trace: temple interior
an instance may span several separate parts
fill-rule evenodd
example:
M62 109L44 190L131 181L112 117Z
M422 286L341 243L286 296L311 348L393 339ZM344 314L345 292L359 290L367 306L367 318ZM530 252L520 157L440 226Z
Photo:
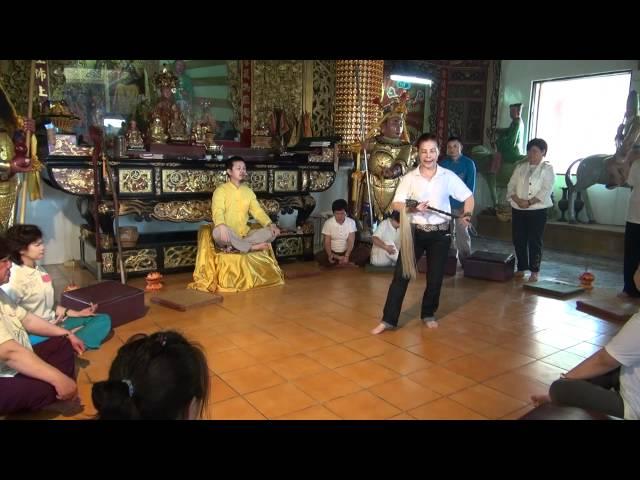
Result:
M637 95L640 63L634 60L72 60L0 60L0 83L3 95L0 146L13 163L0 164L0 217L3 235L19 224L38 225L44 250L39 261L53 286L55 302L67 311L97 303L97 312L109 305L113 329L99 345L75 357L77 396L72 410L0 413L3 420L90 420L99 415L91 394L95 384L107 380L118 353L134 335L176 331L202 348L211 384L201 418L207 420L436 420L603 419L589 409L545 411L531 397L546 394L557 379L605 348L640 307L640 299L628 295L630 256L640 245L629 240L634 199L628 176L640 144L640 120ZM454 140L474 166L469 259L450 251L435 316L438 328L427 328L423 300L428 264L407 287L397 325L375 336L371 329L386 322L385 304L396 267L356 262L356 246L372 252L376 228L390 216L398 185L422 165L421 134L429 132L441 163ZM544 163L553 167L541 240L542 256L523 269L514 235L520 203L512 198L514 172L529 159L530 140L545 138ZM347 220L356 226L354 243L336 249L322 227L334 218L337 199L345 199ZM242 186L254 200L215 194L234 182L232 158L242 160ZM274 237L247 245L215 236L219 224L242 240L269 228ZM325 266L319 255L349 257L353 247L352 263ZM12 130L25 129L23 118L35 124L26 144ZM239 221L223 215L235 208L245 208ZM457 217L442 222L451 228L467 214ZM234 220L249 231L237 234ZM96 297L81 296L93 286ZM400 216L398 233L408 225ZM527 208L541 200L531 196Z

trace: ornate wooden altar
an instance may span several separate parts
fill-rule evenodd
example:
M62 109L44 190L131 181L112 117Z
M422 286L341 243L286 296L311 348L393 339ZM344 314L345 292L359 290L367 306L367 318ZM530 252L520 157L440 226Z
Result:
M179 158L167 158L166 154L162 160L127 158L108 161L112 169L119 201L118 216L133 215L136 221L202 222L211 220L211 197L215 188L226 181L225 162ZM249 175L247 181L272 219L277 220L278 212L298 211L297 231L282 233L273 243L277 259L290 258L313 259L313 225L306 221L316 205L310 193L326 191L335 181L337 151L332 147L311 152L288 152L280 155L264 150L244 148L230 148L225 150L225 156L240 155L245 158ZM82 265L94 273L98 279L119 277L119 260L114 238L114 206L113 195L101 161L94 167L91 157L47 156L42 174L45 181L53 187L78 197L77 203L86 224L81 227L80 251ZM197 228L192 231L181 231L141 234L135 246L123 248L124 265L128 274L142 275L155 270L165 273L191 270L195 263L197 247Z

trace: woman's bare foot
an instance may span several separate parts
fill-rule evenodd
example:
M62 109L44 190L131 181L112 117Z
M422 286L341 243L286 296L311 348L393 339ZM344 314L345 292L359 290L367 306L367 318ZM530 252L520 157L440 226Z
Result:
M530 397L535 407L536 406L537 407L546 403L550 403L551 401L550 397L547 393L543 395L533 395Z
M531 273L528 280L530 282L537 282L539 278L539 276L538 272L531 272Z
M252 245L251 250L252 251L259 251L268 249L270 245L270 243L264 242L262 243L260 243Z
M438 322L434 320L431 320L426 322L426 326L431 329L438 328Z
M373 330L372 329L370 333L374 335L377 335L383 332L388 329L390 329L388 326L381 322Z
M514 274L514 278L516 279L520 279L524 278L525 272L526 271L516 271Z

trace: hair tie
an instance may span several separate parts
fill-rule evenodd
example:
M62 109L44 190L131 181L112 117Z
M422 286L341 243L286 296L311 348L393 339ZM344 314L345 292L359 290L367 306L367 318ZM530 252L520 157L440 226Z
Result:
M128 393L130 398L133 396L134 392L134 388L132 383L131 380L127 379L120 380L128 386Z

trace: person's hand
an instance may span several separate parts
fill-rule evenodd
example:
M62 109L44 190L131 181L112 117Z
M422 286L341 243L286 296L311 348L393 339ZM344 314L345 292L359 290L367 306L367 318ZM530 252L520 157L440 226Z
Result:
M328 255L328 261L332 264L336 263L337 259L337 256L332 253Z
M228 228L226 225L220 225L216 228L219 228L221 240L223 243L228 244L230 243L230 236Z
M26 118L25 120L24 118L24 124L23 129L28 132L33 133L36 131L35 122L35 120Z
M388 253L391 255L395 254L396 251L395 246L391 245L387 245L385 249L387 252Z
M55 381L53 385L56 391L56 398L60 400L69 400L73 399L77 397L77 386L75 382L70 378L65 375L60 374L60 378Z
M428 210L429 202L430 201L424 201L426 202L421 202L416 206L416 210L419 212L424 212Z
M71 317L82 317L95 316L95 312L97 308L97 304L90 303L90 306L83 309L79 311L75 310L68 310L68 316Z
M75 352L79 355L81 355L86 349L84 342L73 333L71 333L68 337L69 340Z
M471 217L469 216L464 216L459 219L459 221L466 227L468 227L471 223Z
M346 255L342 256L339 256L338 259L339 264L347 264L349 261L349 257Z
M280 232L280 229L275 224L271 224L270 227L272 233L275 237L279 236Z

